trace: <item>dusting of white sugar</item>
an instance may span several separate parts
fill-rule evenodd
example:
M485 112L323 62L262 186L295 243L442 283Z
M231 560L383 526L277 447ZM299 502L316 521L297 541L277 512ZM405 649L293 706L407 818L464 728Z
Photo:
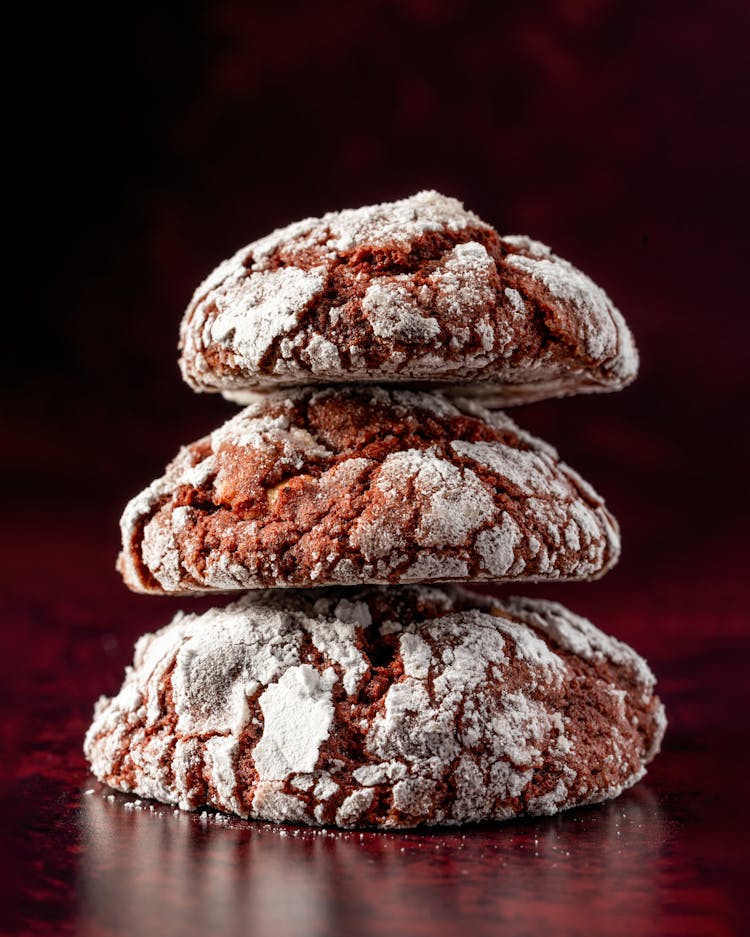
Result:
M489 393L502 405L579 392L619 389L634 378L638 365L637 349L623 318L602 289L540 242L521 236L503 237L455 199L427 190L402 200L325 214L288 225L248 245L218 267L196 291L181 326L181 368L185 379L197 390L219 390L234 399L255 387L290 386L313 382L420 381L464 385L468 393Z
M645 761L656 753L664 728L663 711L652 703L653 679L645 663L631 650L557 604L519 599L507 603L446 588L414 586L398 590L364 589L343 599L335 593L260 593L198 615L179 615L159 633L141 639L119 695L99 701L84 746L95 776L116 788L190 809L211 806L227 812L284 822L399 825L455 823L511 816L520 811L543 813L612 796L641 776ZM370 658L374 610L383 617L379 641L395 641L392 673ZM412 608L434 608L438 616L408 614L399 622L397 609L402 601ZM359 696L360 686L379 673L380 696ZM337 747L341 732L361 732L362 746ZM572 669L562 652L578 654L578 665Z

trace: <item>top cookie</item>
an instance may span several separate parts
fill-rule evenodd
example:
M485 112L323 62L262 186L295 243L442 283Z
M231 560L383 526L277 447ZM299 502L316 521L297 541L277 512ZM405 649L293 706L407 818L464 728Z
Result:
M422 192L400 201L333 213L297 222L252 243L221 264L196 291L181 325L180 366L185 380L197 391L220 391L240 401L248 390L323 382L419 383L425 385L458 385L462 392L489 393L499 406L576 393L618 390L634 379L638 365L637 351L626 322L601 288L543 244L521 236L503 237L457 201L434 192Z

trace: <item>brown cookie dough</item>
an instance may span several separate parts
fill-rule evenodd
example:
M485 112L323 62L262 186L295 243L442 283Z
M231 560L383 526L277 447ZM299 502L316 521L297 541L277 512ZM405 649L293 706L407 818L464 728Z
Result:
M221 391L243 403L246 390L330 382L417 383L424 385L465 385L463 393L489 393L499 406L582 392L619 390L636 376L638 360L632 334L607 295L581 272L538 242L519 236L503 237L457 201L434 192L423 192L401 201L339 212L295 223L247 246L219 266L197 290L181 324L181 370L186 381L197 391Z
M159 633L141 638L119 695L100 699L84 745L95 776L112 787L192 809L206 805L244 817L350 827L407 827L505 819L522 814L545 814L614 797L638 780L658 750L666 722L649 667L633 650L556 603L520 598L502 602L455 588L413 587L246 594L238 602L197 615L179 615Z
M136 591L171 593L283 586L351 585L372 582L580 579L596 578L615 563L619 554L618 526L598 495L545 444L522 431L502 412L489 413L473 402L432 393L362 387L340 387L268 394L204 439L182 449L165 474L129 503L121 520L123 549L118 564L127 584Z

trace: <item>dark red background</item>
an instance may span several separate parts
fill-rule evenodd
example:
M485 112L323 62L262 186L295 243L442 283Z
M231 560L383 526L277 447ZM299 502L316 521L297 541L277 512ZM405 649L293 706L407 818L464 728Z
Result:
M115 690L135 636L164 623L179 603L129 595L112 569L123 502L154 477L180 445L213 428L233 410L219 398L193 395L179 379L175 347L179 318L193 288L214 264L245 242L307 214L395 198L429 186L456 196L505 233L528 232L580 266L608 290L630 321L643 356L639 382L622 394L551 401L514 411L519 422L550 440L607 497L624 530L624 556L617 569L595 585L534 586L526 590L562 600L637 647L654 664L671 719L667 750L652 772L653 795L663 807L678 782L683 785L682 829L696 832L690 876L679 879L688 892L706 879L716 888L693 930L668 928L678 895L654 911L638 932L725 933L747 870L733 844L749 831L738 804L747 765L745 672L750 648L746 595L748 340L748 6L736 0L660 4L598 0L518 4L413 0L409 2L136 4L107 15L68 7L24 13L11 30L7 155L14 165L5 177L6 233L17 247L6 269L4 371L10 382L2 454L5 677L4 743L18 768L7 797L19 844L8 859L34 900L12 898L14 921L47 919L51 934L70 928L80 911L81 828L74 804L87 772L78 745L96 695ZM678 767L688 752L693 795ZM464 919L474 921L478 905L465 897ZM78 932L100 933L86 916Z

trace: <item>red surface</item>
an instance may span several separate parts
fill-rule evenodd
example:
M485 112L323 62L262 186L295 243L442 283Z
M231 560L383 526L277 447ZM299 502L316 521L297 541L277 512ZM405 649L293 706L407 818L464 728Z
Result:
M109 25L83 7L16 5L6 56L13 79L7 115L6 225L20 256L5 259L2 373L10 382L0 437L2 669L3 821L2 916L11 932L58 935L353 934L614 934L723 935L743 932L748 865L747 532L749 319L747 313L748 4L735 0L654 4L645 0L545 0L538 4L436 0L259 4L215 0L192 4L132 4L113 9ZM178 379L175 345L180 314L196 284L218 260L249 240L303 215L402 196L425 186L456 196L506 233L523 232L546 241L606 287L633 327L643 357L639 381L621 394L553 401L516 410L518 422L545 437L604 494L623 527L623 559L598 583L516 588L561 600L636 647L656 670L671 723L665 749L642 784L615 803L555 818L457 832L401 835L297 834L239 822L223 825L166 811L140 812L92 793L79 747L97 695L116 690L138 634L162 626L181 603L129 595L112 570L122 504L156 475L180 445L214 428L232 409L217 399L193 395Z
M2 906L11 933L102 935L157 935L252 934L256 937L379 935L532 934L739 935L745 914L748 819L741 792L746 792L750 758L742 741L745 725L744 682L750 642L745 634L740 583L728 579L664 581L659 597L632 588L616 571L598 585L533 589L563 599L646 652L658 676L671 723L665 748L642 783L615 802L554 817L455 830L399 834L327 832L181 814L161 806L128 807L134 798L111 794L88 776L80 745L97 694L116 690L136 636L164 623L180 602L128 595L112 571L111 506L74 519L68 512L53 514L58 556L66 558L49 577L37 578L28 563L41 519L29 517L10 563L11 578L4 617L6 633L17 637L10 686L24 701L5 724L12 746L22 753L5 797L15 828L6 846L6 885L12 892ZM86 585L70 589L79 565L94 574ZM710 636L723 628L721 642Z

